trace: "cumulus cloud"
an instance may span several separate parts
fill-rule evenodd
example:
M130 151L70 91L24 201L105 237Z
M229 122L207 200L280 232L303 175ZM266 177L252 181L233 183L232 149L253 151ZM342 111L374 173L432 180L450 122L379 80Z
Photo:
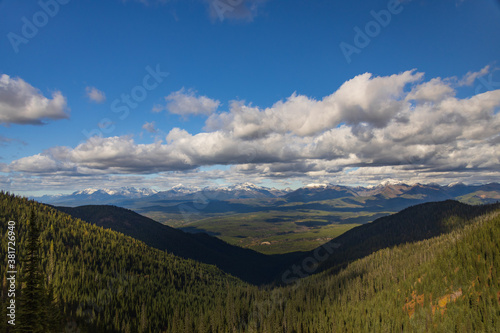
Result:
M155 125L155 124L154 120L153 122L145 122L145 124L143 124L142 129L143 129L150 133L154 133L158 132L158 130Z
M285 101L279 101L269 108L263 109L247 106L237 102L231 104L229 112L212 115L207 122L207 130L221 130L234 133L237 138L253 138L267 135L271 133L279 133L283 134L289 132L302 137L316 135L329 129L334 128L343 123L354 126L365 124L378 128L383 127L399 112L407 106L403 96L405 87L409 84L420 80L424 74L413 71L408 71L400 74L384 77L374 77L369 72L358 76L346 82L335 92L319 101L300 95L294 94Z
M88 86L87 88L86 86L86 93L89 100L95 103L103 103L106 99L105 93L97 89L98 88Z
M486 75L490 73L490 66L488 65L484 67L484 68L477 72L468 72L458 83L459 86L471 86L477 78L479 78Z
M183 87L181 90L172 93L165 98L167 103L165 107L157 106L154 107L153 111L158 112L164 109L171 113L183 116L194 115L209 115L213 113L218 109L220 102L209 98L205 96L196 96L195 92L191 90L186 91Z
M253 21L254 17L258 15L259 10L268 0L203 0L208 7L208 11L211 19L214 21L237 20L250 22Z
M440 78L434 78L429 81L421 84L415 87L406 97L407 102L412 100L425 103L426 102L438 102L455 95L455 91L449 82L445 82Z
M368 73L360 75L346 82L335 92L319 100L296 94L267 108L261 108L234 101L230 103L228 111L211 115L207 120L204 132L192 134L182 128L174 128L166 135L165 140L149 144L137 144L132 137L94 137L74 148L57 146L41 154L14 161L7 167L11 172L46 173L73 175L151 174L165 172L188 172L195 174L200 166L232 165L226 176L243 179L288 181L294 179L309 183L317 181L376 182L385 179L413 180L422 182L473 179L490 179L500 176L499 136L500 130L500 90L493 90L466 98L458 98L450 79L433 78L424 82L424 75L413 70L390 76L376 77ZM146 128L155 127L150 123L145 123Z
M21 124L42 125L48 119L56 120L69 118L66 99L59 90L52 93L52 98L47 98L38 90L20 78L13 78L3 73L0 77L0 124L10 125L11 124Z
M23 172L36 173L41 173L57 171L57 162L49 157L38 154L31 156L22 158L11 163L11 167L17 171Z

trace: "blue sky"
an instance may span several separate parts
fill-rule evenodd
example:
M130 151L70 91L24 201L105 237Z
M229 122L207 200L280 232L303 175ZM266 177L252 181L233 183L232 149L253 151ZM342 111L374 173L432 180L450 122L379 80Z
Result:
M84 188L132 186L166 189L178 184L193 185L231 184L248 181L268 186L295 187L310 183L377 184L385 180L447 184L456 181L473 183L499 180L500 82L500 2L495 0L387 1L290 1L268 0L74 1L64 0L20 1L0 0L0 184L0 188L22 194L65 193Z

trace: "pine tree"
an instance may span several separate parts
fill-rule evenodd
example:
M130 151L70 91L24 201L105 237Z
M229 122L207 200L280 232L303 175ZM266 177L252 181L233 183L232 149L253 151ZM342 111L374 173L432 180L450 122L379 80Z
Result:
M140 316L140 325L139 332L143 333L147 331L148 325L147 312L145 303L142 303L141 311Z
M31 333L46 332L45 326L44 305L45 296L44 289L43 277L40 271L40 233L36 218L34 209L32 208L30 213L30 217L27 223L28 231L28 238L26 258L24 261L24 270L21 279L25 286L22 288L19 308L19 318L17 326L17 332L29 332Z

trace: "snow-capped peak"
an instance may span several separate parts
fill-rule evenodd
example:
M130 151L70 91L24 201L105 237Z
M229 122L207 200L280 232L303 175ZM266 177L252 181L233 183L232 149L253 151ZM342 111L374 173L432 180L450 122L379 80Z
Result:
M307 188L324 188L328 187L328 184L320 183L312 183L305 186Z
M90 195L98 191L98 189L88 188L80 191L78 191L74 192L73 195Z
M405 185L407 184L403 181L398 180L394 179L387 179L383 181L382 181L379 186L399 185Z
M182 184L178 184L176 185L171 187L170 191L174 191L180 193L192 193L200 189L193 187L189 188L185 186Z
M229 187L228 189L245 190L255 190L262 189L262 187L260 187L254 184L249 182L245 182L245 183L234 185Z
M72 195L88 195L99 194L106 194L111 196L116 195L135 197L140 196L146 196L151 195L157 193L157 191L150 189L143 188L139 189L132 187L122 187L117 189L111 189L105 188L101 189L89 188L79 191L74 192Z
M463 186L466 185L462 182L453 182L447 185L449 187L459 186Z

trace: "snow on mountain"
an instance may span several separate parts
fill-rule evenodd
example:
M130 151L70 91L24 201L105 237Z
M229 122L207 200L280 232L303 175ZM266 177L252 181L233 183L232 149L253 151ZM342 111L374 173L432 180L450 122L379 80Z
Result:
M90 188L88 188L86 189L72 193L72 195L90 195L100 190L96 189Z
M386 179L380 183L379 186L383 186L400 185L414 185L412 184L408 184L403 181L392 179Z
M138 197L147 196L157 193L157 191L155 190L143 188L138 189L133 187L123 187L116 189L99 189L89 188L79 191L72 193L71 196L86 196L99 195L120 196L134 198Z
M307 188L325 188L329 186L329 184L323 184L311 183L313 184L309 184L303 187Z
M88 204L112 204L118 200L131 199L137 199L151 196L157 193L157 191L152 189L128 187L120 187L122 188L110 189L105 188L103 189L89 188L78 191L76 191L69 195L55 195L32 198L38 201L49 204L74 206Z
M93 204L120 204L133 202L137 200L148 202L159 200L212 200L219 201L241 199L269 199L281 197L292 202L306 202L326 200L349 197L376 197L380 199L393 199L402 197L416 199L441 200L450 199L480 190L500 192L500 185L495 183L484 185L471 186L460 183L443 186L436 184L414 184L410 185L399 182L387 181L376 186L355 187L318 183L310 184L294 190L290 189L279 189L260 186L247 182L226 186L200 188L196 187L187 187L181 184L176 185L165 191L160 191L144 188L125 187L110 189L103 189L89 188L74 192L70 195L45 196L33 199L49 204L73 206Z
M198 191L201 189L198 187L187 187L182 184L180 184L173 186L170 190L170 191L178 193L193 193Z

